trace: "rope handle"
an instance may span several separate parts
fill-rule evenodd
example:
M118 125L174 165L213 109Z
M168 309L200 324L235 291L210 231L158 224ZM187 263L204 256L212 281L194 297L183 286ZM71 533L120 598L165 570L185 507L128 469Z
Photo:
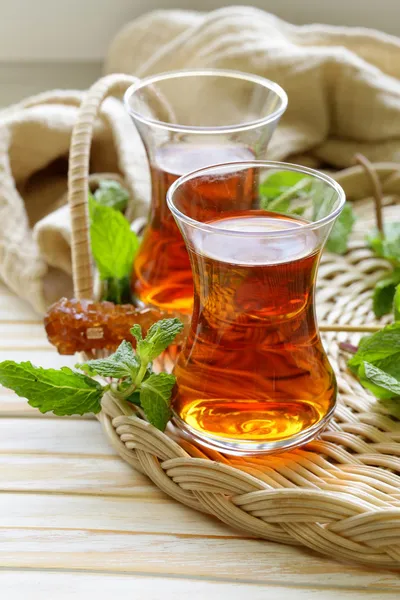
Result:
M129 86L138 81L137 77L121 74L112 74L102 78L92 85L85 96L79 108L77 120L73 128L70 146L68 178L68 200L70 209L71 227L71 246L74 294L77 299L93 299L93 291L94 283L89 231L88 194L90 154L94 128L103 100L110 95L121 95Z

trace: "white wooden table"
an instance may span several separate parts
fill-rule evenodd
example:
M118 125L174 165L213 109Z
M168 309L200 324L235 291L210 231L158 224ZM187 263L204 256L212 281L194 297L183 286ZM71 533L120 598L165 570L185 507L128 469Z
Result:
M343 565L306 550L255 540L175 502L156 489L147 479L124 464L109 446L96 420L88 418L62 418L43 416L9 391L0 388L0 598L6 600L50 600L106 598L156 600L202 599L301 600L383 600L400 598L400 574ZM0 284L0 359L25 360L48 367L75 364L73 357L60 357L47 342L39 319L26 305Z

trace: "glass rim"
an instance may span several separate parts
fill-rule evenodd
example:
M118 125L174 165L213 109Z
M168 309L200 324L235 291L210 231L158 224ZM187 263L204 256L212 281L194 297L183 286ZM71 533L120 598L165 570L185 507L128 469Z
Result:
M238 236L260 238L271 238L280 237L286 235L292 235L300 231L308 231L318 229L336 219L342 210L346 199L345 193L342 187L331 177L314 169L295 164L276 161L267 161L255 160L253 161L238 161L213 165L190 172L182 176L178 179L169 187L166 197L168 207L174 217L194 228L210 233L217 233L232 236ZM327 184L336 192L339 202L338 206L326 216L318 220L302 224L297 228L287 228L274 231L247 231L221 228L211 224L198 221L190 217L179 210L174 203L173 197L177 189L189 181L209 172L211 174L221 172L221 170L232 171L232 167L251 168L262 168L277 169L307 174Z
M277 120L286 110L288 103L288 98L286 92L280 85L275 82L260 76L236 70L224 69L193 69L189 70L178 70L165 72L143 78L139 80L128 88L124 95L124 104L127 111L134 119L144 124L162 129L179 133L226 134L249 130L268 124ZM278 108L268 115L259 119L231 126L215 126L211 127L193 126L182 125L178 123L169 123L159 120L145 117L131 108L130 104L130 100L135 93L147 86L158 82L183 77L191 77L194 76L209 76L224 77L234 79L239 79L261 85L266 89L276 94L280 101Z

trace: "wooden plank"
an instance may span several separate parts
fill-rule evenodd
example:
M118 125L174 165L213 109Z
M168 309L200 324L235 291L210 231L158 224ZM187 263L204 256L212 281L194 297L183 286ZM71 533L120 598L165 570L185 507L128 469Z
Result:
M54 347L48 342L42 322L27 321L20 323L12 321L10 322L0 322L0 347L2 351L8 349L18 348L27 349L35 351L39 348L51 349L55 351Z
M29 454L44 453L51 455L68 454L75 456L106 456L115 454L104 435L100 424L95 420L85 420L77 419L71 420L63 418L55 419L26 419L22 420L10 418L0 419L0 454L17 453Z
M68 356L60 356L55 349L47 340L40 316L31 309L28 304L18 298L2 284L0 284L0 361L7 360L13 360L19 362L29 360L34 364L48 368L59 368L63 366L74 366L80 357ZM4 391L0 390L0 399ZM7 408L9 408L9 399L7 399Z
M26 399L18 397L12 390L0 386L0 418L4 418L6 417L13 418L15 417L22 418L26 417L31 418L47 419L48 418L55 419L60 418L50 413L41 414L37 409L30 406ZM96 417L92 415L82 415L84 416L63 417L61 418L71 420L78 419L88 419L92 420Z
M6 360L12 360L17 362L26 361L30 361L37 366L42 366L46 368L60 368L63 366L67 366L72 367L79 361L79 357L71 356L65 356L59 355L53 347L49 345L43 345L43 348L38 349L28 348L16 345L13 348L5 349L0 346L0 362Z
M104 457L92 458L45 455L22 455L0 454L0 491L40 493L89 494L105 496L125 496L139 498L143 497L164 498L164 494L144 475L133 469L119 457Z
M4 418L7 417L12 418L16 417L21 418L25 417L39 419L58 419L62 418L64 420L95 420L95 415L85 415L81 416L77 415L72 416L58 417L51 413L42 414L38 409L30 406L25 398L20 398L11 390L0 386L0 418Z
M189 578L222 579L232 581L308 587L325 586L329 588L342 587L358 587L378 591L385 590L400 591L399 574L341 564L302 549L259 540L202 538L174 535L123 534L99 532L25 529L9 528L0 530L0 566L7 568L59 569L122 572L166 576L183 576Z
M48 344L45 349L47 342L43 342L44 349L40 351L32 344L31 349L28 344L21 341L20 350L12 349L5 349L0 335L0 362L6 360L13 360L17 362L28 361L37 366L42 366L46 368L59 368L63 366L67 366L71 368L79 361L79 357L73 356L61 356ZM0 385L0 417L14 417L55 418L51 413L43 415L37 409L30 407L26 399L18 397L14 392ZM87 419L92 419L93 417L86 415L80 418ZM18 344L17 340L14 345ZM68 420L68 417L63 418ZM74 419L79 418L75 416Z
M362 590L354 588L351 590L318 588L308 589L274 586L222 582L147 576L91 573L31 571L0 571L0 587L6 600L41 600L53 598L57 600L71 600L71 598L93 598L100 594L99 598L116 597L120 600L131 600L137 598L149 600L181 600L189 594L191 600L219 600L223 599L238 600L273 600L280 598L287 600L322 600L355 600L360 600L365 597L369 600L394 600L399 597L391 591L369 591L366 596Z
M229 537L251 537L231 529L216 519L179 504L160 492L156 488L142 487L128 497L111 497L55 494L55 495L32 493L0 493L0 538L2 528L32 528L40 530L61 530L119 532L135 534L139 532L157 534L183 535Z
M38 410L30 407L26 400L17 396L14 392L4 387L0 386L0 417L8 417L31 416L35 417L40 414Z
M18 362L29 360L34 364L48 368L59 368L63 366L73 367L79 361L79 356L60 356L55 349L47 340L41 321L0 321L0 361L7 360L14 360ZM43 418L39 411L29 406L25 399L19 398L11 391L0 386L0 417L28 417ZM4 286L0 286L0 303L8 293ZM50 413L47 417L54 417ZM93 418L86 415L85 418Z

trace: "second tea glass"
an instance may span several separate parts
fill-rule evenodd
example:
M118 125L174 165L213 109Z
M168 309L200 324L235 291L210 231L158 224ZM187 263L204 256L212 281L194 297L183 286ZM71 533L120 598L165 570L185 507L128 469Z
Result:
M276 84L259 76L228 70L195 70L171 72L146 78L131 86L125 96L125 104L142 138L150 164L152 195L149 219L133 269L132 290L137 303L190 314L193 302L193 283L189 260L184 242L166 204L166 194L169 187L178 177L196 169L217 163L264 158L269 140L287 105L287 94ZM241 205L251 207L253 188L257 182L248 181L242 191ZM219 189L210 182L207 193L216 203L224 201ZM237 190L235 179L225 183Z
M192 265L194 282L194 306L189 334L175 366L176 386L173 398L174 420L185 433L205 446L235 454L279 451L301 444L312 438L326 425L334 410L336 398L336 380L320 339L315 314L315 286L318 264L324 244L345 200L343 191L334 180L313 170L281 163L255 161L214 166L185 175L172 185L167 195L167 202L184 237ZM259 183L249 204L243 202L243 192L256 179ZM218 202L208 193L212 183Z

